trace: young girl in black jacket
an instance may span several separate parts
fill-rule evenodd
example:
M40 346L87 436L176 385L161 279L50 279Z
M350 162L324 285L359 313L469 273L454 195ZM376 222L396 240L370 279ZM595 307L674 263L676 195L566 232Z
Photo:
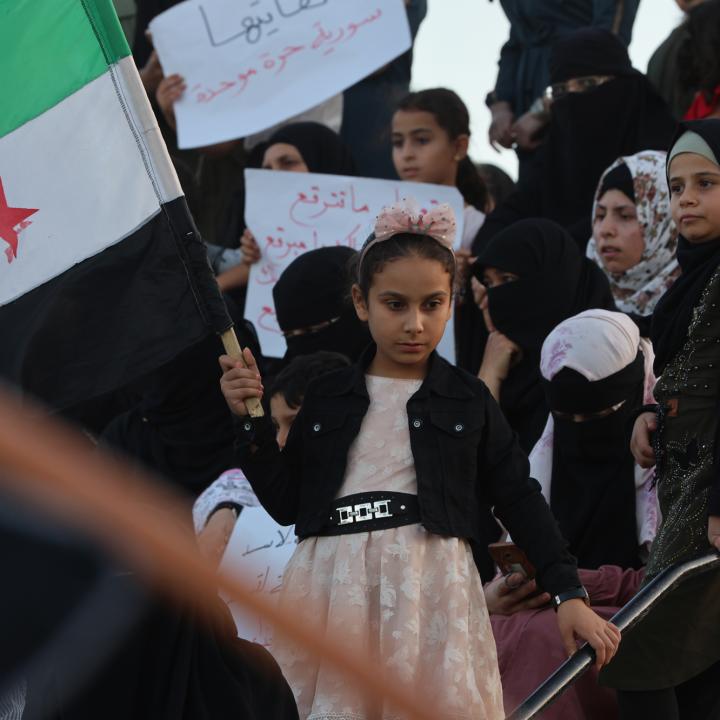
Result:
M528 461L483 382L445 362L434 352L450 315L455 264L452 250L456 223L447 205L425 214L403 204L384 210L360 254L353 299L358 316L368 324L374 343L356 366L326 375L311 384L281 454L269 422L246 417L245 398L262 396L262 382L251 354L246 351L247 370L230 357L222 356L222 390L233 412L243 417L238 437L239 463L265 508L281 524L295 523L300 542L285 572L280 602L355 650L368 654L402 681L417 687L448 717L500 720L504 715L496 654L479 575L474 565L470 542L481 542L480 516L490 506L528 554L543 588L555 598L560 629L570 653L576 635L589 641L597 652L599 666L609 661L617 649L620 632L588 609L575 566L536 482L528 478ZM382 718L392 714L377 698L361 696L331 668L305 655L299 647L276 647L278 660L295 693L301 718L343 720Z

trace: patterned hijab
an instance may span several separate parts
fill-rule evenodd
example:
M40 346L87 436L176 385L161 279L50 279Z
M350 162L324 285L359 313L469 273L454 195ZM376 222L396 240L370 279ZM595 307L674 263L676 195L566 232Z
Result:
M593 219L601 196L608 189L605 182L608 175L620 165L626 164L632 178L638 219L644 231L645 248L639 263L623 273L611 273L605 269L597 249L595 238L591 238L587 247L587 257L597 264L607 276L617 307L624 312L641 316L650 316L659 300L680 274L680 270L676 257L678 234L671 216L669 195L666 176L666 152L646 150L631 156L620 158L602 174L593 206Z

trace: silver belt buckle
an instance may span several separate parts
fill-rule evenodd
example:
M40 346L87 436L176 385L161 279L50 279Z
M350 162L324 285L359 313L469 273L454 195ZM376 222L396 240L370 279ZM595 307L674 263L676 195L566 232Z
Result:
M345 506L337 508L337 512L339 517L338 525L345 525L357 522L361 522L373 519L393 517L393 514L389 510L389 504L390 500L380 500L372 503L368 502Z
M352 524L354 521L354 511L353 506L344 506L338 508L337 511L340 518L338 524L341 525Z
M354 517L356 522L360 522L369 520L373 518L373 507L371 503L367 502L354 505Z

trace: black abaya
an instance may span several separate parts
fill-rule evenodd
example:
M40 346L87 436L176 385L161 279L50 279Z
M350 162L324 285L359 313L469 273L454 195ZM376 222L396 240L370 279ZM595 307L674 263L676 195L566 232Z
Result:
M530 217L543 217L553 220L569 230L583 252L592 232L590 220L597 183L604 170L619 157L648 149L667 150L675 129L675 121L669 110L644 75L632 69L627 53L619 41L606 31L587 29L574 33L559 41L555 50L576 59L571 67L557 64L554 71L558 78L566 78L568 69L588 75L604 75L611 68L615 78L587 92L567 94L553 102L551 123L547 138L536 154L536 159L511 196L490 214L473 244L473 254L478 255L494 235L518 220ZM624 66L615 58L611 67L602 61L602 45L607 45L607 54L614 56L621 52L627 58ZM581 63L578 59L593 38L602 42L594 42L590 62Z
M554 327L565 319L585 310L595 308L616 310L607 279L596 265L581 255L569 234L550 220L534 219L519 222L508 228L491 241L481 254L472 272L481 280L483 268L491 267L518 275L518 280L488 290L489 312L496 329L522 348L521 362L511 370L501 389L500 405L510 424L519 435L522 447L529 452L541 435L549 410L543 393L539 366L542 343Z

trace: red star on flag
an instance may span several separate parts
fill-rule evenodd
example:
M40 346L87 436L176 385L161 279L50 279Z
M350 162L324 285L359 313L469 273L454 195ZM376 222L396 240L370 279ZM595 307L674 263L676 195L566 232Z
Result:
M17 257L18 239L18 232L15 228L22 223L29 217L38 211L37 209L10 207L8 205L2 183L2 178L0 178L0 236L9 246L8 253L9 259Z

